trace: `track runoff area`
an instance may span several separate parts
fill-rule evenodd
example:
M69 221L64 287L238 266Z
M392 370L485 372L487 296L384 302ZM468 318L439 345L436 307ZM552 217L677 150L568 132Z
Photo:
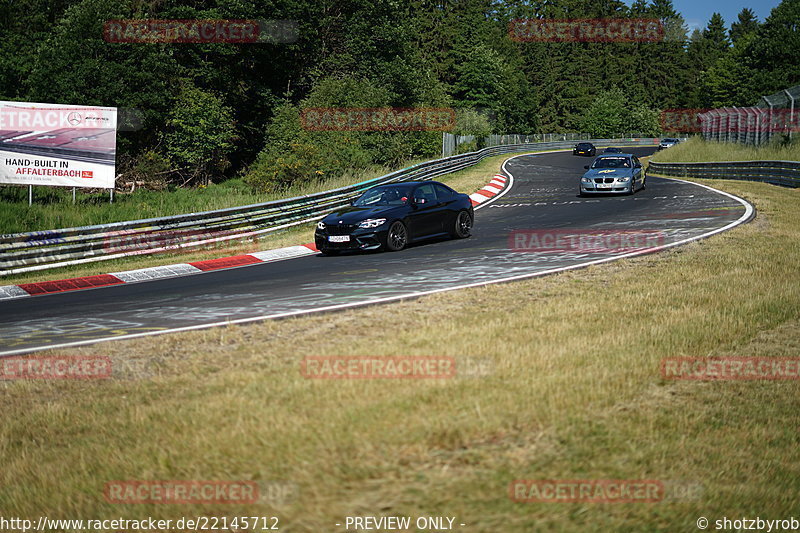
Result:
M725 231L753 217L753 207L738 197L701 185L677 180L648 177L645 189L631 196L578 197L579 179L590 160L564 151L511 157L502 167L509 180L505 190L477 208L472 238L461 240L443 240L414 245L398 253L371 253L327 257L315 255L166 279L10 300L0 305L0 355L4 356L71 346L347 308L547 274L663 250ZM652 154L654 147L624 149L640 157Z

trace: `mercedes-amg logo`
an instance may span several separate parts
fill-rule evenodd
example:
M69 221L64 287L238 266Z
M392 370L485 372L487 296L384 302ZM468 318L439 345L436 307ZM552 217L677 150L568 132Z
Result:
M67 120L72 126L77 125L81 123L82 122L82 118L80 114L76 112L72 112L67 116Z

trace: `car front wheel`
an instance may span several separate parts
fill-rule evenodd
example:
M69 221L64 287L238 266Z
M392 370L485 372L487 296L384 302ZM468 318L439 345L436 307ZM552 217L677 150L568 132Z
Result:
M386 250L391 251L400 251L408 244L408 233L404 224L399 221L395 221L390 227L387 233L385 245Z

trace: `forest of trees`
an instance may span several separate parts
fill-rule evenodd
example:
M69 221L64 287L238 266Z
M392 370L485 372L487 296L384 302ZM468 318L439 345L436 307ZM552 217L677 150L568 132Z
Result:
M760 96L800 83L800 0L783 0L763 22L745 8L733 22L714 15L703 30L689 35L685 22L669 0L636 0L630 8L620 0L212 0L5 0L0 5L0 99L135 108L143 112L141 129L118 133L118 173L146 180L155 176L177 184L192 185L241 175L261 189L377 164L394 165L414 157L436 156L441 144L441 133L381 133L304 131L298 116L304 106L411 107L452 107L459 111L459 132L533 133L578 132L601 134L629 131L658 134L657 114L661 109L754 105ZM290 43L232 44L106 43L102 25L109 19L261 19L297 21L299 39ZM611 18L615 17L659 18L666 29L665 41L644 43L514 42L508 35L509 20L524 18Z

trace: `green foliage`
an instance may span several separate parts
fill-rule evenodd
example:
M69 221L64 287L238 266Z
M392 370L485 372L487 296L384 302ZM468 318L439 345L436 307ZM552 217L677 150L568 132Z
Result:
M180 91L166 124L169 129L165 136L167 156L192 180L201 180L206 184L214 177L219 176L230 164L228 156L232 149L235 138L235 128L232 117L232 110L224 105L219 97L209 92L187 85Z
M772 12L759 29L745 52L748 64L754 71L755 83L759 94L765 94L800 84L800 62L797 55L800 50L800 0L783 0Z
M734 45L742 38L753 34L759 29L760 25L755 14L751 8L743 8L741 12L738 14L737 21L733 22L730 29L729 34L730 39Z
M286 103L279 108L267 128L266 136L269 140L246 174L246 181L256 188L265 191L279 190L294 184L341 174L349 170L361 170L374 165L395 166L413 157L435 155L441 147L441 136L440 132L319 131L318 124L308 117L304 124L300 114L318 109L343 108L391 108L393 95L389 91L366 80L349 78L327 78L319 81L312 93L297 105Z
M626 116L626 120L623 124L623 132L632 133L648 137L653 137L658 136L661 132L661 127L660 112L656 109L650 108L643 104L633 104L628 107L628 112Z
M461 108L456 111L456 125L453 133L460 136L472 135L478 137L484 137L492 133L492 125L488 116L476 109L472 108Z
M611 138L621 133L625 122L626 106L626 98L623 92L619 89L612 89L612 90L601 93L587 111L582 124L582 130L588 133L593 137L598 138Z
M632 104L621 89L616 88L602 93L597 97L584 116L582 124L582 129L593 137L598 138L614 138L626 133L656 136L660 131L659 112L642 104Z
M653 131L653 109L753 105L759 96L800 83L799 41L800 0L782 0L761 25L751 10L743 9L728 31L720 15L713 15L704 29L689 39L685 22L670 0L634 0L629 8L624 1L549 0L545 2L478 0L349 0L345 2L222 0L211 2L112 0L13 0L0 3L0 99L111 106L140 109L144 116L142 129L118 134L118 170L124 178L153 174L166 182L191 184L243 175L259 188L270 189L373 165L397 165L410 158L436 156L441 146L440 132L332 132L303 130L298 118L304 107L452 107L459 110L459 131L483 133L557 133L592 128L593 132ZM248 45L221 43L112 43L103 39L103 22L119 18L178 19L282 19L298 21L297 42ZM663 42L626 43L558 42L514 42L508 35L508 21L518 18L604 18L609 17L659 18L666 29ZM625 96L622 115L617 92L619 88Z

